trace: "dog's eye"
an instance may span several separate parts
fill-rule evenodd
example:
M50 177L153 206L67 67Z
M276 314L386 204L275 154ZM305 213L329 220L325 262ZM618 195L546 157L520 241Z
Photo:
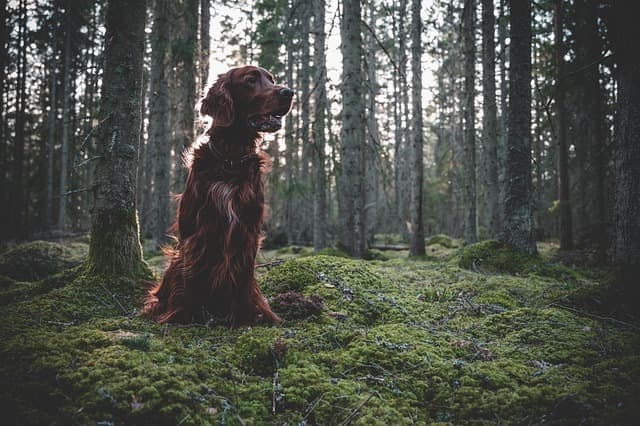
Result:
M251 84L255 84L257 82L257 78L253 76L249 77L248 77L246 81L247 81L247 83Z

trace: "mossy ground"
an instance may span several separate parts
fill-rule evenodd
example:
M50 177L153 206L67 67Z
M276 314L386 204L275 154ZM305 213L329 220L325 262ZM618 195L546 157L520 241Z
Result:
M554 246L546 245L540 258L517 259L519 266L511 265L514 254L492 242L461 249L455 244L433 243L438 252L423 259L407 259L397 252L385 253L385 260L358 261L336 256L313 256L308 248L263 252L258 270L265 295L271 298L290 292L277 309L298 309L281 313L286 320L280 327L256 327L233 330L223 327L158 325L135 317L143 287L133 280L88 275L81 264L65 271L54 267L49 277L1 277L2 300L0 391L3 424L327 424L391 425L441 423L464 424L634 424L640 416L640 323L615 319L583 302L599 297L605 287L598 271L570 269L549 261ZM318 301L311 315L299 307L306 300ZM161 271L163 262L157 255L148 262ZM5 256L0 261L11 269L12 260ZM291 259L279 265L274 260L284 257Z

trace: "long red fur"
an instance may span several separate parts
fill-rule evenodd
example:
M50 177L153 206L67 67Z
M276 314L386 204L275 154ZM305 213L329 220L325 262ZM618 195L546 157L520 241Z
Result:
M270 168L270 158L256 147L261 137L257 133L237 126L217 127L214 123L187 155L186 163L188 175L184 192L179 196L177 218L171 230L178 240L175 247L167 251L169 265L160 282L150 287L142 315L162 323L171 322L189 323L218 319L235 327L263 322L276 324L281 320L270 308L254 276L255 258L262 240L261 230L266 214L262 177ZM228 168L220 154L229 155L238 152L243 153L241 165Z

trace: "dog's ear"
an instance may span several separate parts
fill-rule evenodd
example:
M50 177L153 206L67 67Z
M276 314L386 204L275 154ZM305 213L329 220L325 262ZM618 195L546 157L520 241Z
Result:
M233 101L229 92L228 86L231 80L227 74L221 74L216 82L212 86L208 88L206 95L200 100L200 114L203 116L209 116L213 118L213 125L217 127L229 127L233 123L234 117L234 110Z

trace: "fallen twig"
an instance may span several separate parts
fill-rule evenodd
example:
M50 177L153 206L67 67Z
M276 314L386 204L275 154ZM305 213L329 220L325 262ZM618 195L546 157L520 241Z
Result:
M373 396L377 396L380 400L380 394L376 391L374 391L370 396L351 412L340 425L345 426L349 424L358 413L369 401Z

